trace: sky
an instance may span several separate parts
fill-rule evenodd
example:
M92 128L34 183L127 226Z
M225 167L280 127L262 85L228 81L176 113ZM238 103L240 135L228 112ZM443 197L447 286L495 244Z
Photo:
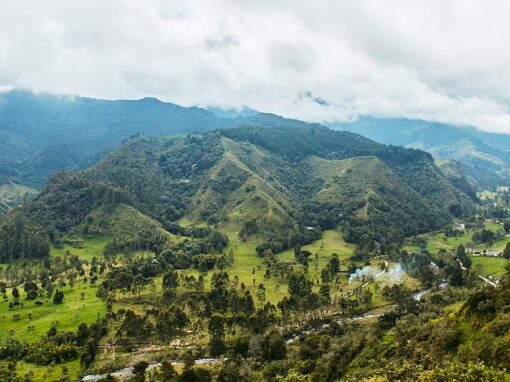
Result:
M483 130L510 133L510 5L510 1L436 0L325 1L227 0L160 1L156 0L44 0L0 0L0 89L24 88L39 92L70 94L110 99L131 99L149 96L186 106L194 105L227 108L247 107L303 120L326 122L355 120L359 116L416 118L460 125L471 125Z

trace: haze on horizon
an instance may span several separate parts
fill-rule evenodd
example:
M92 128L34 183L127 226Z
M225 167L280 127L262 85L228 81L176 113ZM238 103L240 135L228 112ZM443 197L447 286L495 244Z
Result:
M107 99L153 97L178 104L232 108L248 107L304 120L329 122L351 120L360 116L416 118L460 125L470 125L486 131L510 133L510 47L508 43L510 3L502 1L384 1L304 2L282 1L149 1L93 0L85 2L48 0L43 3L26 0L4 1L0 5L0 89L21 88L60 94L74 94Z

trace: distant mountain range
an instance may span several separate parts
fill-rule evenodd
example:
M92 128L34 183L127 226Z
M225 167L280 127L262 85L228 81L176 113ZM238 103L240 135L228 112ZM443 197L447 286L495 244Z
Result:
M510 135L483 132L471 127L458 127L450 125L417 120L401 119L378 119L366 117L350 123L334 123L329 125L333 128L355 132L381 143L417 148L430 152L436 158L440 158L456 162L462 170L466 174L471 185L479 189L484 188L510 184Z
M108 152L115 148L125 139L133 135L142 134L153 136L174 135L208 131L248 124L260 126L287 124L291 121L274 115L258 113L248 109L241 111L222 111L218 109L211 111L194 107L186 108L152 98L146 98L138 100L120 100L112 101L74 96L59 96L47 94L34 94L28 91L15 90L0 94L0 184L12 181L41 189L50 173L57 170L86 168L94 164ZM306 125L302 122L292 121L293 125Z
M74 96L61 96L46 94L35 94L28 91L15 90L0 94L0 184L17 184L41 190L51 172L64 169L83 169L93 165L127 138L139 134L154 136L180 135L241 126L284 126L305 127L311 125L304 122L258 112L247 108L239 111L233 110L186 108L152 98L112 101ZM456 168L454 180L463 185L466 193L473 193L474 189L510 183L510 135L484 133L471 128L461 128L421 121L363 118L353 123L343 124L332 124L332 128L352 131L382 143L413 147L428 151L436 157L449 160L450 174L452 168ZM22 188L14 200L20 200Z

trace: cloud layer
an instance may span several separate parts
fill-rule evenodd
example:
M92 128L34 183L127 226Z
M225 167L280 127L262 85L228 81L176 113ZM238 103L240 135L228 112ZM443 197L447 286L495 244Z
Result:
M135 98L151 96L184 105L218 106L226 108L246 106L295 118L319 121L351 120L361 115L418 118L448 123L472 125L484 130L510 133L510 37L510 1L393 0L377 1L294 1L244 0L162 1L116 0L58 1L0 0L0 88L21 87L35 90L107 98Z

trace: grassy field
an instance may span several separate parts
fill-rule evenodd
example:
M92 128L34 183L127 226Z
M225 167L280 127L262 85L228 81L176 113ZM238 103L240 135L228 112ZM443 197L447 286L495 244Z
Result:
M105 302L96 296L97 286L77 282L73 289L67 285L63 290L65 294L64 304L56 305L44 298L37 299L45 302L42 306L35 306L34 301L26 301L22 288L19 288L23 305L10 310L7 302L0 302L0 340L11 334L21 340L38 341L54 323L59 330L68 330L75 331L81 322L89 323L106 314ZM268 301L276 305L287 293L287 284L276 277L264 278L265 268L262 258L258 256L255 249L259 241L253 240L244 242L239 239L236 225L220 227L221 231L229 235L229 245L224 249L226 253L233 252L235 256L234 263L226 269L232 280L236 275L252 294L255 304L260 307ZM354 253L355 246L344 241L341 232L337 230L324 231L321 239L302 247L311 252L308 276L314 283L314 291L318 292L320 273L333 253L337 253L341 261L341 269L345 269L350 262L348 258ZM78 360L64 364L44 367L20 362L17 366L20 375L31 374L34 381L48 381L57 380L68 374L71 380L76 380L80 369ZM94 257L102 257L104 247L109 237L84 238L82 248L76 248L66 244L63 248L51 248L51 258L67 256L67 252L77 255L84 260L90 261ZM386 285L401 281L412 288L419 288L418 282L405 274L394 280L389 274L378 279L377 283L369 286L373 294L371 307L383 307L389 303L380 297L380 291ZM141 315L149 307L137 302L137 296L131 294L119 295L118 301L114 305L114 310L121 308L130 308ZM162 286L162 276L154 278L154 286L145 288L141 293L144 301L155 301L161 296ZM359 283L348 284L348 274L341 274L339 285L332 284L331 294L334 298L356 287ZM190 343L206 346L208 341L207 331L186 336L183 340ZM276 255L281 260L294 260L294 250L287 250ZM266 291L265 300L257 299L257 287L260 283L264 284ZM210 288L210 279L213 271L204 274L206 291ZM154 256L150 253L138 252L129 257ZM200 275L197 270L183 270L178 273ZM12 290L7 290L7 295L12 302ZM184 286L180 286L177 293L185 292ZM103 338L102 344L111 336L113 332ZM120 256L119 264L125 261Z
M485 190L484 190L480 192L477 192L477 197L482 200L487 200L487 199L491 200L496 198L495 197L497 196L497 193L493 191Z
M245 284L247 290L251 292L258 307L268 301L276 305L287 293L287 287L286 283L274 277L264 279L265 269L262 258L256 252L257 240L241 241L237 234L237 229L235 225L221 227L221 231L229 236L229 243L224 252L228 253L232 251L235 257L234 263L226 269L230 276L231 281L237 275L239 282ZM319 287L320 273L333 253L337 253L341 261L341 266L344 270L347 264L346 260L353 254L355 246L344 241L340 231L329 230L324 232L322 238L301 248L312 252L308 275L314 283L314 290L318 291ZM143 291L144 295L152 293L156 295L161 295L161 276L154 279L155 289ZM278 260L294 260L294 250L287 250L277 254ZM260 283L264 284L266 296L265 301L259 301L256 297L257 287ZM178 271L182 274L198 277L199 271L191 269ZM204 275L205 290L209 290L212 271ZM346 287L348 283L348 274L341 274L341 284ZM185 291L183 287L179 287L178 293ZM128 307L135 310L140 308L135 306ZM128 308L123 303L121 307ZM294 266L301 267L299 264Z
M54 304L45 297L36 299L44 304L36 307L35 300L26 300L22 286L18 288L20 295L19 301L24 305L9 309L9 301L13 301L12 289L7 289L8 301L0 300L0 339L4 338L12 333L18 339L32 342L38 340L54 323L59 330L68 330L75 331L81 322L90 323L95 322L99 314L103 316L106 312L106 306L103 300L96 297L97 287L101 281L100 279L95 286L77 280L73 288L68 285L61 289L64 293L64 304ZM83 248L76 248L66 245L62 248L51 248L50 257L54 258L58 256L65 257L67 251L78 256L84 260L89 261L94 257L102 258L104 246L109 239L105 237L83 238ZM40 267L40 263L35 261L24 264L17 264L25 267L33 267L34 270Z
M99 258L103 256L103 251L105 246L110 239L110 238L103 236L95 236L97 237L87 238L83 239L83 248L78 248L65 244L62 248L58 248L52 247L50 253L50 257L53 258L58 257L56 256L64 257L67 252L78 256L82 259L88 261L92 260L93 256Z
M31 376L33 382L45 382L65 380L73 381L77 381L79 377L80 366L80 362L78 359L63 364L44 366L40 366L22 361L16 364L16 369L20 376ZM70 379L63 379L66 375Z
M495 277L500 276L506 273L505 267L509 260L499 257L477 257L471 256L472 264L472 268L478 271L483 276L493 276Z
M266 298L273 303L280 301L287 293L287 287L274 278L267 280L263 279L265 269L262 265L262 259L255 253L256 243L242 242L238 239L232 226L230 229L225 231L229 235L230 241L227 251L232 249L236 256L233 266L227 271L232 275L238 275L239 279L247 285L251 285L251 288L256 292L253 286L253 279L257 280L254 285L258 285L261 281L265 286L266 290ZM308 276L316 284L314 288L318 290L317 282L320 278L320 273L322 269L329 260L333 253L338 253L340 260L345 260L353 254L355 246L347 243L343 240L341 232L334 230L328 230L323 233L322 238L308 245L303 246L302 249L310 251L312 255L310 259L309 271ZM293 248L277 254L278 260L295 260ZM347 275L343 275L344 282L347 282ZM342 263L343 268L345 269L345 263ZM317 263L315 255L317 254ZM255 268L255 274L252 273Z
M13 333L16 338L32 342L37 340L48 331L51 326L55 324L59 330L68 330L75 331L81 322L90 323L96 321L98 315L104 316L106 312L105 302L96 296L97 287L77 282L74 288L66 287L62 289L65 295L63 304L55 304L45 299L37 299L45 303L41 306L36 306L34 301L29 301L25 299L24 291L18 287L20 294L20 302L23 302L23 306L9 309L8 302L2 300L0 303L0 340ZM7 290L7 294L10 300L12 300L11 290Z
M23 288L18 287L20 294L20 301L23 305L10 309L8 303L13 300L11 288L7 290L8 301L0 301L0 340L12 335L17 339L29 342L35 342L45 335L52 325L56 325L59 331L76 331L81 322L89 324L106 315L106 305L104 301L96 296L97 288L102 279L99 279L96 286L78 280L72 289L69 285L58 289L64 292L64 304L54 304L45 297L36 299L44 304L36 307L35 300L26 300ZM32 381L36 382L66 380L74 381L78 380L78 374L80 370L80 363L78 359L64 364L41 366L24 362L17 362L16 369L20 376L30 376ZM94 257L99 258L103 256L103 249L109 238L105 237L83 238L83 248L76 248L66 244L63 248L51 248L50 256L53 260L56 256L65 257L68 252L78 256L84 260L89 261ZM40 266L40 262L33 261L16 264L25 268L29 267L36 271ZM64 379L65 375L69 379Z
M333 253L335 253L339 255L340 260L344 260L353 254L356 247L354 244L350 244L345 242L340 231L336 230L327 230L322 233L322 238L308 245L304 245L301 249L310 251L312 253L312 257L316 254L318 254L320 263L325 262L330 258ZM279 253L278 256L280 260L294 260L294 253L292 249Z
M257 240L243 242L239 238L237 232L237 228L234 224L221 227L221 231L229 236L229 243L223 252L228 253L232 250L235 257L234 263L226 269L230 276L231 281L236 275L240 282L244 283L247 289L255 296L256 295L257 287L260 283L264 284L266 291L266 300L274 304L281 300L287 293L286 286L281 284L276 278L264 279L265 268L262 263L262 258L257 255L255 247L259 244ZM208 288L212 272L205 276L205 284ZM181 271L186 274L193 274L198 277L198 272L194 270ZM261 305L266 302L259 301L254 297L256 305Z
M497 250L502 251L505 246L510 240L510 236L504 237L504 238L493 243L493 245L489 247L484 244L479 244L473 245L472 237L474 232L473 230L466 230L462 235L451 237L447 237L441 232L432 233L418 236L428 241L426 248L429 252L436 253L442 249L450 252L454 250L458 245L462 244L467 247L471 247L475 250L479 250L481 251L485 249ZM403 249L409 252L419 251L420 247L409 242L403 246ZM495 232L499 231L503 228L498 224L490 223L486 223L484 228Z

